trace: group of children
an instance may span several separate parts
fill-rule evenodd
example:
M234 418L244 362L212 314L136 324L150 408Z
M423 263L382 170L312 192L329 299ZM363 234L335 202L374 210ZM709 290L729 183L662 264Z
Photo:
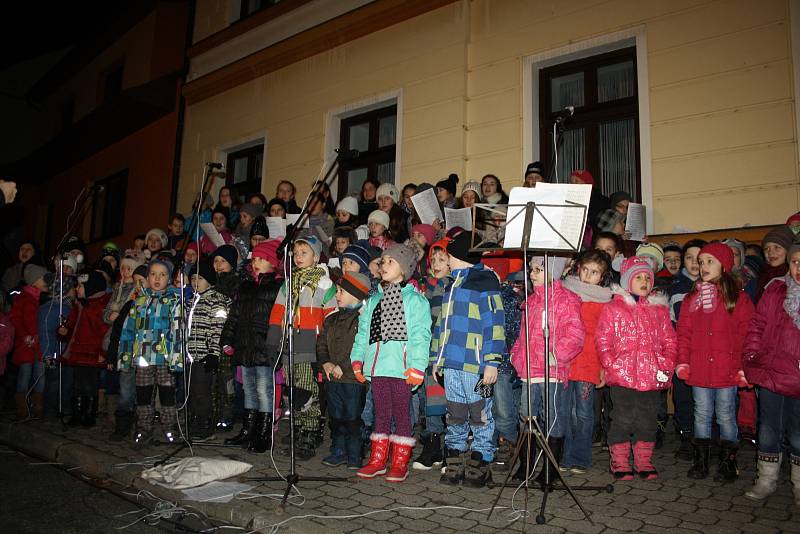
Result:
M542 463L533 438L519 427L529 416L547 424L548 444L559 463L539 472L540 479L551 480L561 472L584 473L592 467L592 445L607 441L611 476L616 480L659 478L652 459L662 435L667 391L671 389L681 444L677 457L691 460L689 478L709 477L713 445L719 449L715 481L728 482L739 476L736 460L742 433L736 420L743 393L758 387L758 480L747 496L760 499L774 491L786 437L798 505L800 498L800 244L795 243L794 220L766 234L763 258L737 241L642 244L626 258L620 235L599 230L575 258L522 257L501 269L472 248L471 232L410 223L407 237L397 243L386 234L394 222L380 206L367 215L369 235L359 240L354 226L362 204L349 197L339 201L334 226L344 232L303 231L284 256L258 211L240 205L238 229L248 228L246 252L231 243L210 249L186 244L181 269L165 232L155 229L143 240L148 262L134 249L115 257L110 251L91 269L76 263L82 247L61 247L74 267L49 280L43 269L25 273L26 286L10 313L19 333L14 358L38 361L48 335L34 325L41 292L62 292L71 309L60 324L42 321L42 329L55 331L64 363L75 368L71 425L93 425L99 372L118 376L117 440L130 432L135 406L135 443L150 444L157 418L169 443L179 438L178 410L188 404L191 437L202 440L231 429L237 398L243 401L240 432L224 441L260 454L272 449L276 419L282 415L282 384L291 379L297 456L312 459L328 425L332 444L322 463L354 469L360 478L403 482L412 468L424 470L440 467L442 484L483 487L495 473L507 472L514 450L524 451L515 478L524 480ZM76 290L59 281L79 273ZM422 449L412 463L417 426ZM378 206L390 192L379 187L376 192ZM176 223L173 236L192 241ZM327 205L322 193L315 203Z

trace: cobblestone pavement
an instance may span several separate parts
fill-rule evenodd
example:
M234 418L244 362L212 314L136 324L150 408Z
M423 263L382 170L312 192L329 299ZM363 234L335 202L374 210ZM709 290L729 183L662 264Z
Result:
M301 532L434 532L438 533L514 531L599 533L604 532L701 532L705 534L741 532L800 532L800 508L793 504L791 484L785 464L777 493L762 503L751 501L742 496L754 479L755 451L751 446L743 447L739 461L741 476L736 483L724 487L710 479L697 481L688 479L685 474L689 464L674 459L675 436L670 429L664 448L656 452L654 462L662 477L656 481L616 482L613 494L591 491L578 492L578 497L593 519L592 525L564 491L551 494L547 503L545 525L536 525L533 518L541 502L541 491L529 491L530 518L514 521L513 508L525 510L525 492L506 487L493 517L487 519L488 510L500 489L465 489L440 485L438 471L413 471L405 483L391 484L382 480L362 481L344 468L328 468L320 463L328 444L323 444L314 459L297 463L300 476L328 475L351 477L347 482L301 482L297 487L304 498L302 506L289 506L285 515L275 513L275 501L263 497L248 501L234 501L227 506L213 505L210 512L235 523L236 508L255 505L266 514L257 527L266 533L267 527L289 519L280 528ZM34 422L22 423L45 433L45 440L67 440L88 446L106 458L117 458L119 463L142 461L143 457L171 452L167 447L149 447L138 452L128 444L106 442L110 427L63 432L56 422ZM194 453L203 456L224 456L254 463L254 468L247 476L275 476L269 455L252 455L238 449L197 446ZM565 474L570 486L593 485L605 486L612 481L607 471L607 452L594 448L594 468L584 475ZM254 491L272 494L281 493L285 486L280 481L259 484ZM278 453L276 441L275 464L285 474L289 461ZM133 477L141 466L122 466ZM342 518L310 516L351 516Z

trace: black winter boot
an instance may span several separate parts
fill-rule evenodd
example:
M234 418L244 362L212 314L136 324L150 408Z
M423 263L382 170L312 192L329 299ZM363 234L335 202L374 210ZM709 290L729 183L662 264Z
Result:
M85 408L85 398L81 396L73 396L72 401L72 413L70 418L66 424L71 427L76 427L81 426L83 419L83 415Z
M544 467L536 479L536 482L543 485L544 483L555 484L559 479L559 465L551 463L545 454L543 454L543 466L547 466L547 470L548 476L546 477ZM561 461L564 439L563 437L550 437L548 439L548 443L555 459L559 464Z
M81 426L85 428L90 428L95 426L96 422L97 404L98 400L97 397L83 397L84 408L82 409Z
M467 487L477 488L481 488L491 481L489 470L489 462L485 461L481 453L477 451L472 451L465 463L464 476L463 484Z
M440 478L440 483L458 486L464 479L465 473L465 454L455 449L447 449L446 454L445 462L443 466L443 472Z
M694 479L705 479L709 474L710 452L710 439L696 438L692 441L693 449L693 464L687 474L688 477Z
M739 447L739 443L725 441L721 441L720 446L720 450L718 471L714 478L716 482L730 483L735 481L738 477L739 473L736 459Z
M227 445L238 445L246 448L250 445L251 435L257 412L254 410L245 409L243 419L242 427L239 433L235 436L231 438L225 439L224 443Z
M689 462L693 461L692 431L679 431L681 443L675 453L675 458L679 460Z
M442 447L441 442L441 434L435 433L420 436L420 441L423 446L423 450L412 465L412 469L426 471L441 465L443 461Z
M257 422L255 430L253 432L253 438L247 450L251 452L262 454L268 451L272 445L272 413L267 413L259 412L257 416Z

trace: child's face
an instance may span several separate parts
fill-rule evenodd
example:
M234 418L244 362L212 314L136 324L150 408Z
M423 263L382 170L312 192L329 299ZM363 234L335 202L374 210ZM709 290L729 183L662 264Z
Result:
M734 266L737 267L741 267L743 263L744 259L742 256L741 251L738 247L733 246L729 246L733 254L734 260Z
M286 213L284 209L281 205L277 204L273 204L270 208L269 215L272 217L284 218ZM240 217L241 219L241 214Z
M373 221L368 223L369 228L371 237L378 237L382 236L385 232L385 227L381 224ZM384 196L380 198L385 198Z
M713 256L705 253L700 255L698 260L700 271L700 277L705 282L713 282L717 280L721 277L723 270L722 266L718 260Z
M795 282L800 284L800 252L795 252L791 257L789 261L789 271L791 276Z
M380 273L381 269L381 258L379 257L374 259L368 264L368 268L372 277L376 279L380 279L381 277Z
M627 215L629 205L629 201L627 200L623 200L621 201L615 205L614 209L620 213L624 215Z
M251 250L252 250L259 244L263 242L267 241L267 238L261 235L253 235L250 239Z
M391 197L386 195L381 195L383 196L378 197L378 205L380 210L389 213L394 203Z
M441 279L445 277L450 273L449 260L449 255L444 251L440 249L436 249L436 252L433 253L431 257L431 268L434 278Z
M132 278L133 273L133 269L131 265L125 262L120 268L120 274L122 279L126 282L130 282Z
M641 272L636 275L631 283L631 293L640 297L646 297L650 293L653 284L651 275Z
M145 245L145 241L144 240L140 238L136 238L134 241L133 248L136 250L142 251L143 250Z
M316 259L313 250L310 246L301 242L295 244L293 252L294 253L293 257L294 263L297 268L305 268L314 266L316 263Z
M439 202L443 203L447 201L451 198L450 192L446 189L442 187L437 187L437 198Z
M254 257L251 261L251 266L253 270L256 274L264 274L273 272L274 268L272 264L267 260L263 258L259 257Z
M250 214L244 211L240 211L240 221L243 226L249 226L253 223L254 219Z
M211 286L206 279L196 274L191 277L191 284L196 292L201 293L207 290Z
M477 194L471 190L463 192L461 198L463 206L466 208L474 206L478 201Z
M398 283L403 281L403 273L399 263L395 259L388 256L383 256L381 261L380 274L382 280L391 283Z
M348 258L343 258L341 261L341 267L343 272L360 272L360 267L358 263Z
M147 248L152 252L158 252L162 249L162 245L161 240L154 234L149 236L147 240Z
M35 252L34 247L28 243L23 243L19 248L18 253L18 257L20 262L24 263L31 259Z
M373 183L369 182L365 182L362 187L362 196L365 201L374 201L377 189Z
M410 198L416 194L416 188L407 187L403 191L403 195L402 193L403 198L402 200L407 208L412 209L414 204Z
M226 228L227 220L225 216L221 213L214 213L212 218L212 222L217 231L221 231Z
M664 265L673 276L678 274L680 270L681 266L681 256L680 252L671 250L664 253Z
M348 292L344 290L341 286L337 286L337 290L335 296L338 307L343 308L350 308L356 306L359 302L359 300Z
M604 251L613 259L617 254L616 244L614 240L607 238L601 238L597 240L595 245L595 249Z
M578 273L581 282L592 285L599 285L602 279L604 272L603 267L597 263L593 262L588 262L580 265Z
M422 248L426 247L428 243L426 238L422 233L418 232L413 232L412 235L412 239L418 243Z
M350 239L345 237L336 237L335 249L337 254L342 254L346 248L350 245Z
M348 212L346 211L340 210L336 212L336 215L338 222L343 224L347 223L352 215Z
M165 266L159 264L155 264L150 267L148 274L148 283L150 288L156 292L165 290L170 282L168 270Z
M691 247L685 251L684 258L684 266L691 277L697 278L700 272L700 268L698 262L698 256L700 251L700 247Z
M194 248L190 248L185 251L185 253L184 258L186 263L190 263L193 264L197 262L197 252Z
M226 273L232 271L232 267L225 259L220 256L216 256L213 261L213 265L215 272L220 273Z
M221 205L227 207L231 207L232 203L232 197L231 199L230 189L224 188L220 190L219 196L219 200Z
M323 211L325 206L325 202L320 198L316 198L312 203L309 210L311 216L315 216L320 215Z
M177 236L181 234L183 230L183 224L178 218L173 218L168 228L170 233L170 235Z
M775 243L768 242L764 248L764 252L766 261L770 266L775 267L783 265L786 261L787 249Z
M545 275L543 267L537 263L532 263L530 269L530 280L534 286L541 286L545 284Z
M287 183L281 183L277 189L276 196L285 202L287 202L292 199L294 195L292 186Z

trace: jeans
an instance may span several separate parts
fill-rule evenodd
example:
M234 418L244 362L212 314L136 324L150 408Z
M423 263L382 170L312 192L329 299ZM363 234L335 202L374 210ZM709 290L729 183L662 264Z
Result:
M245 409L254 410L269 414L273 414L273 407L274 393L273 384L272 367L268 366L256 366L252 367L242 367L242 373L244 393L244 405Z
M543 432L549 437L559 438L564 436L567 420L567 413L565 407L565 385L558 382L551 382L549 388L549 404L547 421L549 428L544 427L545 422L543 418L544 412L544 404L543 400L544 390L544 383L530 383L532 416L538 417ZM522 393L519 414L524 417L528 415L528 384L522 383Z
M133 369L119 370L119 397L117 409L118 412L133 412L134 410L136 397L136 389L135 372Z
M791 454L800 457L800 400L782 395L761 387L758 391L759 414L758 445L759 452L777 454L781 452L784 435L788 441Z
M473 435L472 451L480 452L484 461L491 462L494 458L495 447L493 441L495 424L492 415L493 398L485 399L473 391L479 379L479 375L455 369L445 368L444 372L447 403L447 427L445 439L446 448L465 452L467 448L467 439L471 430Z
M594 406L595 386L592 382L570 381L566 390L566 410L568 425L565 434L564 451L563 455L562 466L588 468L592 466L592 454L591 450L594 425Z
M693 431L694 421L694 404L692 391L692 387L687 385L685 381L680 379L675 375L673 375L672 382L672 392L675 411L673 417L674 425L679 432Z
M694 386L692 390L694 402L694 438L711 439L712 425L715 414L720 431L720 439L729 442L738 442L738 430L736 418L737 387L733 386L724 388L706 388Z
M19 364L16 388L17 393L26 393L32 386L32 382L36 382L33 385L33 391L39 393L43 393L45 389L45 364L41 361Z
M361 422L360 418L365 402L365 389L361 384L334 382L326 382L325 389L327 396L328 417L332 436L331 450L337 449L343 451L347 449L347 438L351 429L360 428ZM350 454L357 454L358 450L353 450Z
M493 417L495 421L495 441L501 437L512 443L516 442L518 435L519 413L519 408L515 401L514 388L514 374L513 369L507 369L502 365L498 372L497 381L494 386L493 411Z

